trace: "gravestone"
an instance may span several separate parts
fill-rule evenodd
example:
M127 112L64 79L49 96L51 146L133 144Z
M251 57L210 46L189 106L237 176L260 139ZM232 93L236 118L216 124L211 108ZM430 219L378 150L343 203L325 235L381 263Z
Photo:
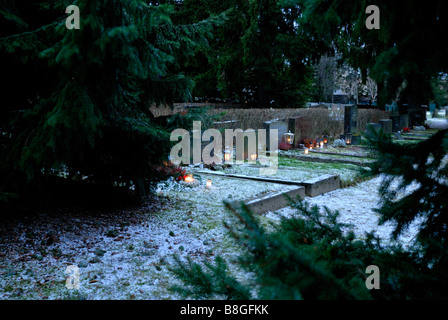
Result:
M365 135L368 136L370 136L372 134L372 130L374 131L378 131L382 129L382 125L378 123L368 123Z
M420 107L416 108L412 108L408 109L409 123L410 126L422 126L424 123L426 119L426 108L424 107Z
M435 114L436 108L436 104L432 103L429 105L429 113L430 111L432 118Z
M392 120L388 119L381 119L379 122L383 130L386 134L391 134L392 132Z
M352 134L356 131L357 117L357 109L358 109L356 105L346 105L344 111L344 134Z
M447 109L442 109L437 112L437 117L442 117L442 118L447 116Z
M397 140L404 140L404 139L401 134L397 132L393 132L394 135Z
M307 138L311 138L312 126L312 124L310 120L305 117L301 116L296 116L298 117L292 117L288 119L288 130L295 135L294 138L294 148L297 148L300 143L302 143L303 139Z
M402 114L404 115L400 115L400 129L401 131L404 127L405 128L409 127L409 118L407 114Z
M391 115L390 118L392 122L392 132L397 132L402 129L400 126L400 116L398 115Z
M284 134L288 132L288 123L284 121L268 121L263 123L263 128L261 128L266 130L266 150L269 150L271 142L270 141L270 130L277 129L278 131L278 139L277 143L280 144L281 142L285 142L285 139Z

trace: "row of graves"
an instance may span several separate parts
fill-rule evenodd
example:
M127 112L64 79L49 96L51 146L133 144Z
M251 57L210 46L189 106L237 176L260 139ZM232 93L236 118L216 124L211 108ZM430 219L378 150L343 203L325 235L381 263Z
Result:
M248 190L255 190L257 186L265 185L265 191L251 195L242 200L254 211L260 213L277 210L288 205L288 201L285 195L289 197L317 197L342 187L342 180L349 178L343 176L347 171L340 170L336 165L347 165L364 166L368 163L375 160L369 149L361 144L362 137L371 130L381 130L398 140L422 140L428 138L424 125L426 118L426 108L409 109L408 113L402 115L392 114L386 119L382 119L377 123L370 123L363 135L355 134L358 130L357 126L358 108L356 104L344 105L343 122L343 133L336 137L323 136L313 137L310 132L315 132L312 121L305 116L297 116L286 119L265 121L260 129L266 134L264 138L260 140L259 130L242 130L236 133L235 141L244 141L244 135L253 134L256 138L256 148L247 143L235 147L231 150L223 150L223 161L206 165L202 163L191 163L186 170L194 175L188 175L183 184L201 188L200 180L204 182L204 187L210 196L215 192L217 199L229 189L224 186L229 180L234 181L234 186L241 186L245 183L251 186ZM260 144L272 161L270 146L278 144L279 148L275 150L278 154L277 163L273 174L263 174L263 155L259 154ZM201 154L206 150L212 150L211 157L215 149L210 148L211 140L201 141ZM292 168L285 159L290 159L299 165ZM238 193L242 198L246 191L242 189ZM270 135L271 130L275 130L278 134ZM307 162L311 165L301 165Z

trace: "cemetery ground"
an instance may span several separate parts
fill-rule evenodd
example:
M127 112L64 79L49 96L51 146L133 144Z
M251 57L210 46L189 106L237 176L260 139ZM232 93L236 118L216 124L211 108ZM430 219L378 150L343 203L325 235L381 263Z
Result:
M244 164L223 168L203 169L189 165L187 171L199 179L199 183L193 186L171 181L161 184L157 195L141 207L122 209L85 212L85 210L74 208L50 212L40 211L33 215L20 217L1 223L0 254L0 299L86 299L91 300L114 299L181 299L178 295L168 289L179 282L166 268L171 262L174 254L184 258L188 255L195 261L212 260L218 255L231 262L238 257L239 249L234 244L223 225L224 220L230 222L231 217L223 206L223 201L242 201L254 196L261 197L273 192L287 192L297 186L240 178L230 177L235 175L256 177L259 167L252 165ZM378 216L372 210L378 203L377 190L381 181L380 176L366 181L359 180L358 170L364 161L371 161L367 151L361 147L339 148L329 148L309 154L310 158L322 159L328 151L331 161L338 158L339 162L325 162L303 161L294 157L294 152L281 152L279 159L279 169L273 179L286 179L298 182L328 174L334 174L340 176L341 188L313 197L304 197L310 203L340 211L340 219L354 225L357 237L363 237L366 232L374 230L385 241L389 241L392 225L378 226ZM295 212L291 206L259 214L262 224L267 227L278 219L278 214L289 215ZM70 265L78 266L80 271L80 290L66 288L66 268ZM415 230L411 228L401 240L406 246L411 244ZM238 275L241 280L247 279L248 275L233 267L230 271ZM211 188L206 188L205 183L209 178L212 182ZM347 163L354 159L362 162L357 164Z

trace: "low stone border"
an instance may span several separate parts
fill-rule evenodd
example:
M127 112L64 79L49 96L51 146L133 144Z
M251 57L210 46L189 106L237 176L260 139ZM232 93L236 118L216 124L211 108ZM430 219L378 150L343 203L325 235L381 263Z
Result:
M363 166L370 161L362 162L364 161L358 161L346 159L325 158L314 157L310 155L297 155L287 154L283 154L280 156L284 157L296 159L302 161L310 162L331 163L344 163L357 165L362 166Z
M300 186L293 189L285 192L283 191L275 192L259 197L247 199L243 201L253 213L262 214L270 211L272 212L286 207L290 205L288 197L295 200L298 196L303 199L305 196L305 187ZM233 202L231 205L236 208L242 202Z
M320 176L316 178L307 180L301 183L305 188L306 195L310 197L314 197L340 188L341 184L339 175L334 175L328 174L326 175Z
M309 151L315 154L333 155L342 156L350 157L363 158L374 159L374 156L367 156L352 154L348 154L333 152L323 151L319 151L311 150Z
M303 181L297 181L272 178L258 177L235 174L228 174L220 172L204 171L200 171L196 173L203 174L213 174L226 177L232 178L247 179L257 181L290 185L294 185L300 187L305 187L305 196L313 197L338 189L341 187L341 183L339 175L327 174L314 178Z

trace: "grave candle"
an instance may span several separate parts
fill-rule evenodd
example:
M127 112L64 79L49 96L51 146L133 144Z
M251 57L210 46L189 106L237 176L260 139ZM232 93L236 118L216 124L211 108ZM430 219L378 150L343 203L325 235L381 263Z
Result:
M192 175L190 174L186 176L184 180L186 181L184 182L190 183L194 181L194 179Z
M309 150L307 148L304 150L304 154L307 154L305 155L309 154Z
M210 179L208 179L206 183L206 188L210 189L212 185L212 180Z
M320 147L323 148L324 147L324 143L322 140L320 143Z
M224 152L224 161L226 162L230 162L231 154L229 149L227 147Z
M251 154L250 158L251 160L256 161L257 157L257 154Z

